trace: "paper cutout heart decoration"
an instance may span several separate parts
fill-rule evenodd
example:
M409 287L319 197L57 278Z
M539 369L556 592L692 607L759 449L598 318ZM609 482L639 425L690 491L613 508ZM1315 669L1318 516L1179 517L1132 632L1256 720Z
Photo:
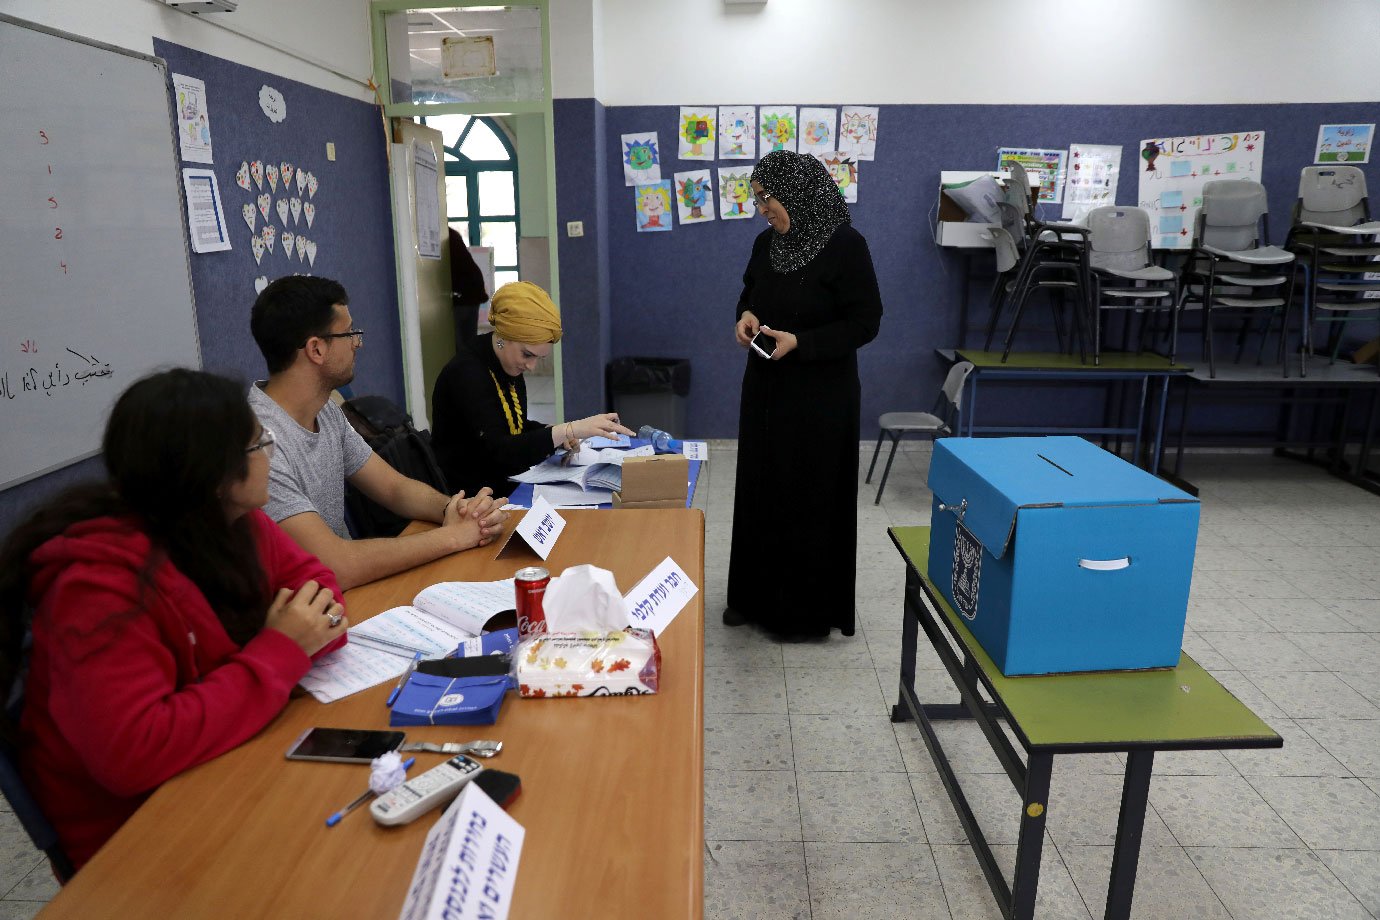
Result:
M269 220L269 215L272 204L272 196L268 193L262 193L257 198L258 209L261 213L265 221Z
M250 230L254 233L256 221L254 204L248 203L242 205L242 215Z
M296 239L295 244L296 252L299 260L302 259L305 253L307 244L307 240L303 237L299 235Z
M299 196L303 191L307 183L307 173L304 169L298 168L296 176L296 183Z
M290 192L294 176L295 169L293 165L283 161L280 165L280 172L281 178L285 192Z
M302 203L301 199L295 197L290 199L290 207L294 224L299 224L302 210Z
M261 230L261 237L265 246L270 253L274 251L274 247L276 238L276 228L269 223Z
M251 247L255 258L256 264L260 263L265 251L265 244L258 234L251 236Z
M316 210L314 204L309 201L303 203L302 208L309 227L311 227L313 223Z
M266 276L259 276L254 279L254 288L256 293L262 293L265 288L267 287L269 282Z
M307 180L307 184L310 197L314 198L318 188L318 181L314 174L309 172Z
M263 165L261 161L255 160L250 162L250 172L257 188L262 189L264 174Z
M266 177L273 191L276 192L279 175L279 170L277 166L270 164L265 169Z
M289 204L287 199L279 199L276 203L276 209L281 223L286 227L288 223Z
M282 243L285 255L291 259L293 256L293 252L295 240L295 235L290 231L285 230L281 236Z
M251 190L249 166L247 162L242 162L239 167L236 174L236 183L242 188L246 190Z
M317 245L315 241L308 240L305 244L306 253L310 264L314 267L314 263L317 251Z

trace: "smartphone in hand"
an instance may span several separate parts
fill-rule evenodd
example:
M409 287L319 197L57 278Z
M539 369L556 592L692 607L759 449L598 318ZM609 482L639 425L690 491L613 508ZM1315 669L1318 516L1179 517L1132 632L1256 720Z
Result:
M769 335L759 331L750 342L750 347L761 356L764 358L770 359L776 348L777 344L776 339Z

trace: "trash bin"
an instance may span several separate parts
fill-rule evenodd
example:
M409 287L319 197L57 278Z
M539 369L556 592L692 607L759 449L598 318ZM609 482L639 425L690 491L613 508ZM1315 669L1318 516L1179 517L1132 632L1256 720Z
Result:
M690 361L682 358L625 357L612 360L607 367L607 387L614 411L618 412L624 425L635 430L645 424L669 432L675 438L687 437L686 419L690 377Z

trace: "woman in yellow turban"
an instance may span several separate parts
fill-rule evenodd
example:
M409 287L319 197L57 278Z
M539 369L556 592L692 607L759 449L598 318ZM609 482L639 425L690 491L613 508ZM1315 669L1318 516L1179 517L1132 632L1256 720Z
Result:
M497 494L507 494L511 487L507 477L528 469L562 446L576 446L580 440L598 435L634 434L620 424L615 412L548 425L529 419L524 374L552 352L552 345L562 337L560 314L547 292L535 284L520 281L503 285L490 301L490 320L495 332L476 338L444 367L435 384L432 403L432 445L450 487L471 494L488 485Z

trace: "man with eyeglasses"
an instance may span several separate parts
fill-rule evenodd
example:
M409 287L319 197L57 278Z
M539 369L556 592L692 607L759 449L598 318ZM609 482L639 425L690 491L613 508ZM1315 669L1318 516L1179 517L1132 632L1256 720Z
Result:
M269 378L250 387L249 400L264 427L273 431L275 444L270 456L269 503L264 509L290 536L334 571L342 589L365 583L464 549L487 544L501 532L506 516L487 488L471 498L444 495L425 483L406 477L377 456L330 399L333 390L353 380L356 351L362 346L364 332L353 325L345 289L337 281L309 276L287 276L270 283L258 297L251 312L251 331L268 365ZM402 518L432 521L442 526L428 532L389 538L352 540L344 520L345 481Z

